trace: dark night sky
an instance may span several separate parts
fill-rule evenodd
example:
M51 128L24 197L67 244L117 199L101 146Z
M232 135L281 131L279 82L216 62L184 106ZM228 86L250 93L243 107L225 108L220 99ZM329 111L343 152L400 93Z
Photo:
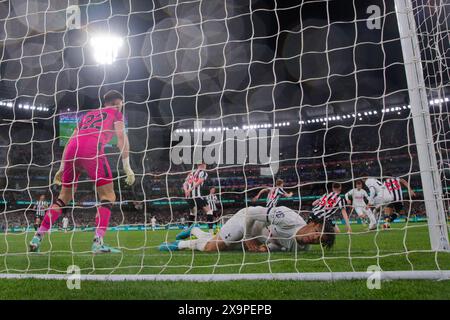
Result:
M0 34L2 53L0 92L2 98L17 97L17 101L41 102L55 106L54 114L66 109L86 109L98 107L100 94L111 88L123 91L127 102L126 113L129 119L130 135L140 136L145 129L148 135L153 130L168 131L153 138L155 145L165 144L173 122L176 127L191 127L193 118L205 120L205 126L212 125L241 126L247 123L292 121L297 123L299 119L381 109L387 105L402 105L408 103L402 58L393 1L370 0L296 1L177 1L149 1L145 0L117 1L80 1L83 29L66 32L63 30L66 1L39 0L27 9L30 16L24 17L26 6L15 2L9 9L7 2L0 3ZM108 31L126 38L116 63L109 66L96 66L88 41L90 35ZM366 8L374 4L379 5L383 13L382 30L368 30ZM28 116L16 112L16 117Z

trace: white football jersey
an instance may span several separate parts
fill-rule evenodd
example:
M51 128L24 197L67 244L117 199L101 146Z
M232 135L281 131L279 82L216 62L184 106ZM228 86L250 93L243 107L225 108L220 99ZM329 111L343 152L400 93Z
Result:
M307 224L303 218L299 214L293 210L289 208L283 206L281 207L276 207L271 209L268 215L268 219L271 223L270 227L271 233L271 239L276 243L286 250L290 251L296 248L297 241L295 237L299 229L303 228Z
M368 178L365 183L365 184L368 188L370 193L369 199L369 203L373 204L374 200L374 198L378 196L382 196L384 192L384 186L382 182L374 178Z
M352 198L352 205L355 207L364 207L366 204L365 199L369 199L369 197L366 191L363 189L358 190L356 187L345 194L345 199L348 200L349 200L350 195Z
M66 217L64 217L62 221L63 223L63 228L67 228L68 227L69 219Z

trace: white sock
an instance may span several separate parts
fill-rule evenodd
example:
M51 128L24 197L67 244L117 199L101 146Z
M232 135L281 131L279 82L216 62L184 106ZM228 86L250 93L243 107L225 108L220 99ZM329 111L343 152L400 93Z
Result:
M199 239L204 238L210 238L211 236L211 234L203 231L199 228L198 227L194 227L193 229L192 227L191 234L193 235Z
M376 220L374 215L372 211L373 210L368 209L370 210L367 210L367 215L369 219L371 225L375 225L376 224Z
M200 239L192 240L183 240L178 243L178 248L181 249L189 249L194 250L203 251L209 239L205 238L198 238Z

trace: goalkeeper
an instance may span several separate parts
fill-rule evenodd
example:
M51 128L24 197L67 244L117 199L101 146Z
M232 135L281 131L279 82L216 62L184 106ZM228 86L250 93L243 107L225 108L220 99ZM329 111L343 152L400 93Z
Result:
M292 251L310 244L316 244L321 243L328 247L333 247L335 236L332 224L327 222L325 225L315 222L306 223L296 212L286 207L265 208L260 206L244 208L240 210L230 219L226 222L219 232L214 236L209 233L201 231L198 227L192 227L179 233L175 242L161 244L159 248L162 251L174 251L186 249L210 252L222 251L244 246L249 251L255 252L278 251ZM198 238L194 240L181 240L188 238L192 234Z
M62 186L61 191L58 197L47 211L41 225L31 241L29 246L31 252L39 252L41 242L45 234L51 229L52 223L56 221L60 215L66 212L66 205L71 201L76 190L78 179L82 171L86 172L89 177L95 184L100 203L97 207L95 235L92 247L93 253L115 253L120 251L104 244L103 239L109 224L112 206L116 199L111 171L104 149L105 145L116 135L118 139L117 145L121 152L123 166L126 176L126 184L131 185L135 182L135 177L129 163L129 141L124 129L123 114L122 115L123 97L119 92L111 90L104 95L104 106L86 113L78 124L64 150L60 167L54 178L54 183Z

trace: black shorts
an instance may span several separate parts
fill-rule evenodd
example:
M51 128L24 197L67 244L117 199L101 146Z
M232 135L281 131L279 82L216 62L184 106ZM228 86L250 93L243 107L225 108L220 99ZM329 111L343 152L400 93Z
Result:
M202 208L208 205L206 200L201 197L198 197L194 198L190 198L185 200L189 203L188 204L189 208L192 209L195 207L197 207L197 209Z
M391 208L395 211L394 212L398 213L403 210L404 210L404 206L402 202L392 202L394 203L390 203L385 207Z
M207 222L208 222L210 223L214 221L214 215L210 214L207 214L206 217Z

